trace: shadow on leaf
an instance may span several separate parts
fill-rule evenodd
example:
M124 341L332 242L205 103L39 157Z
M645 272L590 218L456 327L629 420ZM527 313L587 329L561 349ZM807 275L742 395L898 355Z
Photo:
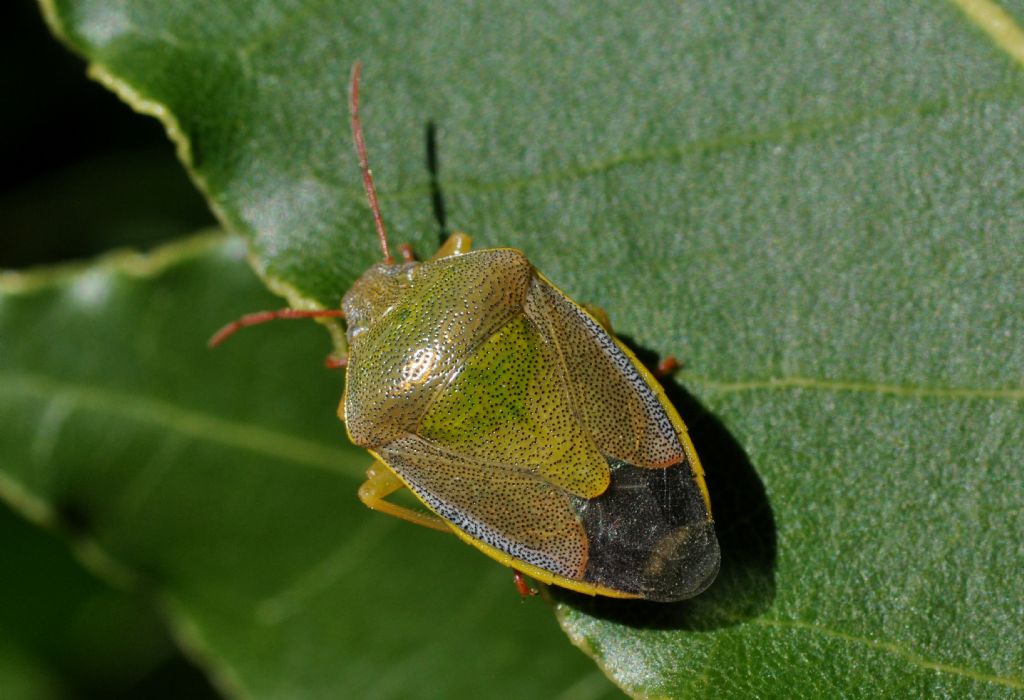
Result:
M441 190L439 176L440 167L437 153L436 124L431 121L426 124L425 132L426 148L426 165L429 177L430 194L434 218L438 226L439 247L444 244L451 232L448 228L446 210L443 194Z
M669 379L662 382L668 396L685 422L705 470L722 558L720 571L712 586L692 599L670 604L586 596L552 586L550 593L553 599L593 616L637 627L669 629L710 630L734 625L759 615L769 607L775 593L776 531L773 515L764 486L744 451L722 423L676 382ZM648 367L657 365L655 354L638 348L630 339L619 336Z
M715 581L707 590L690 600L669 604L585 596L555 586L549 591L553 599L593 615L637 626L678 629L708 630L733 625L760 614L771 604L775 588L776 540L774 520L764 487L744 451L719 420L700 405L696 399L672 379L662 382L668 396L686 424L705 470L722 558L721 569ZM429 121L425 127L426 161L434 216L442 245L449 234L443 193L440 186L436 125ZM647 367L657 366L656 354L637 347L630 338L619 336Z

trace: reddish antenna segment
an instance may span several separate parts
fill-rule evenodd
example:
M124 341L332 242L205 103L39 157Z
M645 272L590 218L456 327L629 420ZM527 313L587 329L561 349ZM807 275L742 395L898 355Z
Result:
M358 111L361 64L358 60L353 66L351 76L349 101L352 131L365 191L367 195L386 264L393 264L393 259L389 250L382 216L379 207L371 172L369 168L366 147ZM213 335L207 343L210 348L218 346L240 329L280 319L344 317L344 313L341 309L313 310L282 309L275 311L263 311L248 314L224 326ZM345 358L328 358L326 365L330 367L345 367ZM411 250L403 249L403 257L407 262L412 259Z
M217 346L240 329L280 319L316 318L333 317L344 317L344 313L341 309L309 310L284 309L275 311L263 311L248 314L234 321L227 324L215 333L208 342L208 347L213 348Z
M361 63L356 61L352 69L350 85L350 107L351 125L365 191L367 195L386 264L393 264L393 259L389 251L383 220L378 204L376 192L368 162L367 153L361 124L358 113L359 93L359 85L361 70Z

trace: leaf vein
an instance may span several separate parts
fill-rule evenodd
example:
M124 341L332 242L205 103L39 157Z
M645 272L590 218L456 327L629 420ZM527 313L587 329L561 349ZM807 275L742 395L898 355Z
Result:
M998 47L1004 51L1020 64L1024 66L1024 32L1016 25L1011 16L1004 11L999 5L989 0L952 0L968 18L968 19L988 35Z
M841 116L827 117L790 122L777 127L760 131L729 133L661 148L620 153L598 161L554 171L530 174L515 178L490 181L475 179L445 179L439 184L446 194L518 190L534 185L578 180L628 165L639 165L660 161L674 161L696 153L713 153L771 143L809 138L840 131L872 119L943 114L953 108L987 101L994 98L1019 94L1020 86L1017 82L998 85L953 99L945 97L908 105L898 105L883 109L851 111ZM407 188L378 194L381 201L405 200L429 195L433 191L431 184L421 183ZM362 194L353 190L349 194L353 200L362 202Z
M743 380L721 380L690 373L681 373L678 378L683 382L698 384L718 393L737 393L764 390L780 390L803 389L832 392L871 393L916 398L970 399L1003 399L1013 401L1024 401L1024 387L986 388L930 386L867 381L855 381L808 377L799 375Z
M364 552L373 548L392 527L396 519L383 517L377 514L372 514L363 521L359 529L351 533L339 547L304 571L296 575L287 587L265 598L256 605L256 620L267 625L278 625L302 611L315 596L328 590L362 561Z
M804 630L842 641L858 644L898 656L923 669L956 675L980 682L1004 686L1013 689L1024 689L1024 679L1012 676L1001 676L947 663L930 660L893 642L862 637L804 621L762 617L750 620L761 626L788 629Z
M0 396L21 396L49 400L57 396L76 402L80 407L162 427L190 437L226 447L248 451L331 472L356 477L355 473L346 467L347 459L342 450L259 425L225 418L178 406L160 399L144 398L125 392L69 382L41 375L0 372Z

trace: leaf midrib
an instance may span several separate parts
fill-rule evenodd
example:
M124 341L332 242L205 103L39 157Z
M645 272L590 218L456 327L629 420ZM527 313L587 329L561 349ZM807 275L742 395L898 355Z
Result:
M732 149L752 147L771 143L792 142L834 134L867 121L905 117L942 116L952 109L1020 95L1020 82L1015 82L998 85L953 98L945 97L909 104L893 105L882 109L856 111L837 116L827 116L789 122L760 131L730 132L656 149L629 151L611 155L603 159L560 170L528 174L518 177L495 180L467 178L442 178L438 184L446 194L511 191L535 185L576 181L621 167L679 160L688 155L700 153L721 153ZM379 193L378 198L382 202L403 200L430 195L435 184L421 183L409 187ZM365 201L362 193L351 189L348 196L360 202Z
M953 0L954 4L958 6L968 20L988 35L997 47L1009 55L1020 64L1024 66L1024 32L1017 26L1012 17L996 3L989 0Z
M20 396L52 400L58 397L79 407L153 425L210 443L271 457L299 465L323 470L355 480L361 479L361 474L351 468L351 461L343 450L254 423L230 419L197 410L182 407L161 399L142 397L137 394L77 383L37 374L10 372L0 372L0 397Z
M753 624L769 628L806 631L848 643L861 645L873 649L886 652L904 659L919 668L961 676L975 681L1003 686L1017 690L1024 690L1024 679L1013 676L1002 676L977 670L963 666L931 660L894 642L858 636L813 623L797 620L768 617L760 617L749 620Z
M999 399L1016 402L1024 400L1024 387L974 387L915 385L890 382L867 380L862 381L791 375L776 377L723 380L686 372L677 377L683 384L694 383L719 394L726 394L756 391L810 390L837 393L861 393L913 398L933 398L950 400Z

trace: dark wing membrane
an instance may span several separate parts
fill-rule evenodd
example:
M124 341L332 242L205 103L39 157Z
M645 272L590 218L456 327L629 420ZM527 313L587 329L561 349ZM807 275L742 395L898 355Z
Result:
M541 277L534 275L526 295L525 314L536 324L552 347L556 349L565 368L565 379L578 419L604 454L636 466L654 468L676 465L685 461L685 453L679 438L664 408L638 369L603 328L578 306Z
M407 436L393 442L378 452L385 463L407 482L414 492L437 513L475 539L526 563L570 579L581 579L586 568L588 549L586 535L573 507L571 496L542 479L521 470L455 454L417 436Z
M531 277L522 310L463 355L459 368L424 407L417 426L375 450L428 506L473 539L511 557L558 576L656 600L676 600L695 594L709 583L718 567L718 545L694 472L672 421L643 374L601 326L542 278Z
M539 275L532 277L524 310L559 356L576 416L611 465L610 487L598 496L577 503L590 549L583 580L652 600L673 601L692 597L710 585L719 570L720 550L703 492L702 481L682 442L689 439L677 433L671 417L638 367L599 323Z
M719 568L720 554L713 523L708 519L703 497L686 465L667 469L647 469L613 461L611 485L602 496L579 503L579 513L590 547L584 580L658 601L674 601L691 597L701 592L714 580Z

